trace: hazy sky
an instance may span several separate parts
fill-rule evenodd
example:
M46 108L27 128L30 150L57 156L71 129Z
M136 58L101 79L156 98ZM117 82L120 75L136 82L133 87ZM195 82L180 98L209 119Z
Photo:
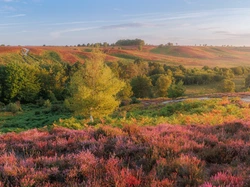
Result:
M243 45L250 46L250 0L0 0L0 44L13 45L72 45L85 43L106 42L112 43L120 39L131 39L138 38L143 39L149 44L158 44L170 42L177 43L181 45L207 44L210 45Z

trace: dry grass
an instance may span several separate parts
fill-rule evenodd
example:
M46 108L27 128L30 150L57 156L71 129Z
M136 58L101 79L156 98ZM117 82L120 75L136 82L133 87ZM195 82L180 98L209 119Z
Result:
M165 63L171 65L183 65L189 67L201 67L206 65L212 67L218 66L219 67L247 66L250 65L249 59L250 55L250 48L246 47L215 47L185 46L175 46L159 48L155 46L144 46L142 50L143 51L139 51L136 46L132 46L128 47L123 47L121 48L115 47L114 48L110 47L101 49L106 53L106 61L117 61L118 59L125 58L132 59L139 58L143 59L147 61L156 61ZM90 56L90 52L86 51L87 47L73 47L51 46L26 46L26 48L30 49L30 53L36 55L41 55L48 51L53 51L59 54L62 60L70 63L74 63L78 61L83 63L85 59ZM4 56L15 53L19 55L22 48L21 46L15 46L11 47L7 46L8 47L0 47L0 56Z

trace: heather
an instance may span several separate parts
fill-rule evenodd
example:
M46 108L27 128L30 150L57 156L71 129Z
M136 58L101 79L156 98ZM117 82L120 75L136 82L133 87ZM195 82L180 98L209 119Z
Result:
M0 135L0 176L1 186L120 186L201 186L205 187L214 186L250 186L250 162L249 158L250 148L249 140L250 126L250 122L237 121L214 126L200 125L185 125L187 126L165 124L149 127L138 127L136 124L132 125L125 125L121 128L104 125L97 127L87 127L83 130L72 130L56 126L49 131L41 129L39 130L35 129L19 133L9 133Z

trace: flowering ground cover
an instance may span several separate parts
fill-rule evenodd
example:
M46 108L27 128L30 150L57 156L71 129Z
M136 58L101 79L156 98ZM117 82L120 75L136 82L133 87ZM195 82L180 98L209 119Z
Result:
M165 124L149 127L140 127L136 125L125 125L121 128L105 125L97 127L88 127L83 130L71 130L60 127L55 127L50 130L39 130L35 129L26 131L21 133L9 133L0 135L0 186L103 186L117 186L122 187L131 186L200 186L204 187L221 186L250 186L250 135L250 123L243 121L235 121L219 125L173 125Z

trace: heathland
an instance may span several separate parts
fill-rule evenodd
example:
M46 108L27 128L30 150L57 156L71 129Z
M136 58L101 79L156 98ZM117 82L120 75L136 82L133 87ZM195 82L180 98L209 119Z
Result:
M137 39L135 40L119 40L116 45L100 44L93 44L73 46L0 46L0 186L115 186L119 187L152 186L200 186L204 187L223 186L250 186L250 144L249 140L250 124L250 95L249 91L250 81L250 47L216 46L173 46L172 44L156 46L144 45L144 41Z

